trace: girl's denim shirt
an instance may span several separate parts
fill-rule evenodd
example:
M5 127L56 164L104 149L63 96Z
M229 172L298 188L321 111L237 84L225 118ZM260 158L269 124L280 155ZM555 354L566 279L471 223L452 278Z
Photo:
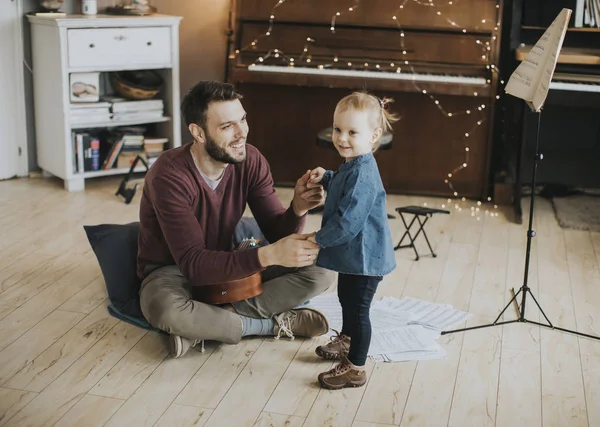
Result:
M321 229L316 234L316 240L321 248L315 265L331 270L347 274L374 276L383 276L393 271L396 266L393 243L386 210L386 193L381 180L377 164L372 152L342 164L337 172L329 171L325 173L321 182L324 188L328 192L324 208Z

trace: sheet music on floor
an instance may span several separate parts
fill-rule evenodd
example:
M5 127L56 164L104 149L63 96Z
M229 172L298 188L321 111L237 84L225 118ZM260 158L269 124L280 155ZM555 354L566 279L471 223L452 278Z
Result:
M471 314L455 309L449 304L438 304L407 297L400 299L387 297L373 302L370 312L371 323L373 329L369 355L374 361L389 362L442 359L446 357L447 353L436 341L441 331L467 319ZM327 293L314 298L307 305L320 311L327 317L330 324L329 336L335 336L335 331L341 331L342 325L342 310L338 300L337 293Z
M391 310L395 312L407 312L411 314L412 318L409 323L440 331L448 329L455 325L468 319L471 315L466 312L454 309L450 304L444 304L432 303L427 301L406 297L400 300L391 297L387 297L375 303L385 309Z

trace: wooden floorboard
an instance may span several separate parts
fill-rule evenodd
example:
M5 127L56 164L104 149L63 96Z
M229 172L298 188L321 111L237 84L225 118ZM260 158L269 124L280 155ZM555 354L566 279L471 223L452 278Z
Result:
M0 182L0 236L0 426L191 426L282 427L499 426L600 426L600 342L526 323L519 323L445 335L438 339L449 355L443 360L395 363L366 363L370 379L364 388L329 391L320 388L316 376L333 365L316 357L314 347L327 341L327 337L294 341L252 337L235 346L208 342L204 353L194 350L177 360L168 357L165 335L135 327L110 316L102 274L82 228L86 225L137 221L140 191L129 206L113 194L120 180L115 177L89 180L83 193L67 193L57 179L22 179ZM416 244L422 259L416 262L412 248L395 251L397 267L379 286L376 298L408 296L452 305L474 315L461 327L491 323L523 283L528 201L523 199L524 225L513 224L504 210L468 201L460 203L460 210L445 199L389 195L388 213L400 206L415 204L450 208L451 215L434 215L425 229L438 257L432 257L422 238ZM528 285L552 324L590 334L600 334L600 233L561 229L547 200L537 201L534 222L537 235L532 244ZM528 294L526 316L529 320L546 321ZM405 230L398 216L390 222L395 244ZM321 215L309 215L305 231L319 230ZM284 204L291 202L292 190L280 187L276 192ZM502 320L516 319L517 311L511 303Z

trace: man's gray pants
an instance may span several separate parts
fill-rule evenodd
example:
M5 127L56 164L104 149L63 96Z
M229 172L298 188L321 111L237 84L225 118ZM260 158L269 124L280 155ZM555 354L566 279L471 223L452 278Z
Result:
M336 273L319 267L288 268L276 266L268 267L262 274L264 293L250 299L232 303L237 314L220 307L203 303L192 299L191 286L182 274L177 266L166 266L153 270L141 283L140 297L141 309L148 322L158 329L193 340L212 340L230 344L238 343L242 337L242 323L239 315L256 318L270 318L277 314L291 309L324 292L334 283Z

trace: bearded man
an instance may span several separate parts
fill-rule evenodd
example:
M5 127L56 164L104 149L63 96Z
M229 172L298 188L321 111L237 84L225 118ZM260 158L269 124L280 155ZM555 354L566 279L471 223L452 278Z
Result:
M313 265L319 250L317 245L308 240L311 234L301 234L307 212L323 202L324 194L321 186L314 187L309 184L310 170L297 180L291 204L286 209L276 196L268 163L256 147L246 144L249 129L241 96L232 85L204 80L196 84L183 98L181 112L193 139L192 143L163 152L147 173L140 208L140 232L138 242L138 274L141 280L140 301L143 314L154 327L169 333L169 349L172 357L180 357L201 341L209 339L233 345L248 335L313 337L327 333L329 326L325 316L316 310L301 307L302 303L326 290L335 280L333 273ZM204 303L194 299L194 288L243 278L261 271L264 290L261 294L252 298L220 306ZM246 208L247 203L269 245L236 251L233 244L234 232Z

